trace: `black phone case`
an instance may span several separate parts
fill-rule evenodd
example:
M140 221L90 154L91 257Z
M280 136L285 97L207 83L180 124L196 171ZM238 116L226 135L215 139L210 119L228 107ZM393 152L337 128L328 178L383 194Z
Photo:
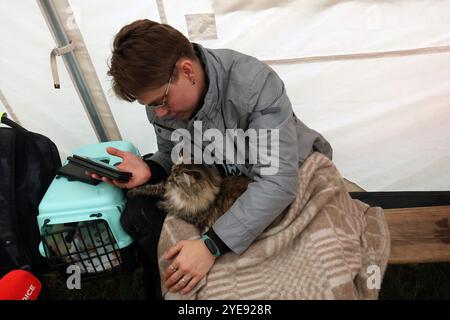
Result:
M131 178L132 174L129 172L120 171L111 167L108 165L99 163L88 158L82 157L74 154L73 157L68 157L68 162L83 168L91 173L95 173L102 177L106 177L113 180L117 180L123 182L127 182Z
M102 181L95 179L94 179L85 174L86 170L79 166L75 165L71 163L68 163L56 171L57 179L59 175L60 176L64 176L68 178L70 180L75 180L87 183L92 185L96 185Z

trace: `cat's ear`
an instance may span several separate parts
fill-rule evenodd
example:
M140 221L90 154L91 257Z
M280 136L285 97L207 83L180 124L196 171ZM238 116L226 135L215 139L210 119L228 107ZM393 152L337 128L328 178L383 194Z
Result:
M188 187L189 187L196 182L196 179L192 175L185 173L183 173L183 176Z
M180 155L179 156L175 164L175 165L179 165L183 163L183 158L182 154Z

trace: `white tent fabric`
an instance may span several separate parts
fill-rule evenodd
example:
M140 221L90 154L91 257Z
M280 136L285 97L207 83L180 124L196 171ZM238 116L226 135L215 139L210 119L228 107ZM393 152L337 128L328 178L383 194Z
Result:
M413 190L450 190L450 52L431 53L366 59L332 60L304 63L295 58L400 50L450 45L450 1L429 0L353 1L307 0L300 1L278 0L249 1L239 0L221 1L206 0L186 1L166 0L100 1L69 0L74 16L122 137L134 143L143 154L157 150L152 126L148 123L142 106L123 102L114 97L110 89L110 80L106 75L113 35L124 25L137 19L146 18L158 21L165 20L194 41L211 48L231 48L269 61L284 81L295 112L306 124L322 133L334 147L334 161L342 175L370 191ZM1 1L0 88L3 95L0 111L6 111L5 100L24 127L48 136L56 143L64 158L74 147L98 141L62 62L58 60L61 90L53 89L48 55L55 44L36 1Z

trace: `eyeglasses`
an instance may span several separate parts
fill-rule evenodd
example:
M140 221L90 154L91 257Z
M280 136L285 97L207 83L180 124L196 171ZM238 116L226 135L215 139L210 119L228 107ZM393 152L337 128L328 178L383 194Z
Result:
M162 108L166 107L167 99L168 94L169 90L172 80L175 70L177 59L172 69L172 72L169 79L168 84L165 91L162 102L161 104L157 104L155 103L151 104L147 104L147 107L154 108Z
M163 97L162 103L160 104L152 103L154 104L148 104L147 107L154 108L161 108L166 106L167 98L170 86L172 79L172 74L171 77L170 76L169 81Z

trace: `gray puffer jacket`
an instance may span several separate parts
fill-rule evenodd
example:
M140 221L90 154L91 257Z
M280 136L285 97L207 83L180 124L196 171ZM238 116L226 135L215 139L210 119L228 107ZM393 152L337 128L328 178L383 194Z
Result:
M294 114L283 83L273 69L255 58L229 49L207 49L197 44L193 44L203 63L209 82L209 86L203 104L195 116L188 121L181 120L169 117L157 118L152 108L147 108L147 116L154 126L157 137L158 150L151 158L169 173L173 164L171 160L171 150L177 142L171 142L171 134L175 128L185 128L193 135L194 121L202 121L203 131L215 127L225 135L225 129L279 129L279 163L278 172L273 175L260 174L264 164L237 164L238 169L254 181L229 210L214 224L213 229L223 242L235 253L240 254L246 250L255 239L295 198L298 188L298 168L313 151L321 152L332 159L332 147L320 134L304 125ZM211 142L203 142L203 148Z

